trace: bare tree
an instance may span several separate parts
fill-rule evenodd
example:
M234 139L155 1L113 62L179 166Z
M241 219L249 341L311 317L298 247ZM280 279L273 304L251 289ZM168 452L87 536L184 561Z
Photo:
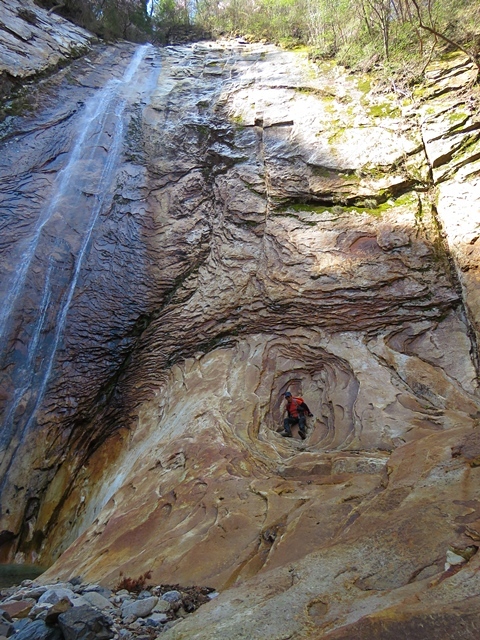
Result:
M385 57L388 61L390 52L390 31L392 15L392 5L391 0L363 0L363 5L364 13L367 23L367 27L371 33L371 25L372 23L379 28L382 38Z
M418 0L407 0L412 3L418 22L419 27L433 35L436 38L440 39L466 54L479 71L480 73L480 62L477 57L466 49L460 44L438 30L433 17L433 4L434 0L424 0L421 7ZM424 11L422 11L422 7L424 7Z

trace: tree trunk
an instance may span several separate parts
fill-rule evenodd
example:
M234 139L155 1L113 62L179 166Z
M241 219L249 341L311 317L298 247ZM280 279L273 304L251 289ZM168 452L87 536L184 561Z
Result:
M457 42L452 40L437 30L432 26L427 25L423 23L420 6L419 5L418 0L411 0L416 10L419 26L422 29L441 39L449 44L455 48L465 53L471 61L477 68L480 73L480 63L478 59L473 54L468 51Z

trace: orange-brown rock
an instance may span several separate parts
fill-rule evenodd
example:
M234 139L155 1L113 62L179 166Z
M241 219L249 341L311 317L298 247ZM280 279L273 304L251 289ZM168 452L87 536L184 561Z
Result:
M36 603L35 599L30 598L26 598L26 599L7 602L3 602L1 607L3 611L4 611L12 617L19 618L26 618L32 608Z
M427 636L431 634L438 637L461 640L465 638L474 637L480 630L480 621L478 611L478 597L473 597L456 603L433 606L430 603L426 606L422 604L411 605L405 604L361 618L358 623L351 624L339 630L322 636L325 640L349 640L353 637L359 640L394 640L407 637L412 640L422 640Z

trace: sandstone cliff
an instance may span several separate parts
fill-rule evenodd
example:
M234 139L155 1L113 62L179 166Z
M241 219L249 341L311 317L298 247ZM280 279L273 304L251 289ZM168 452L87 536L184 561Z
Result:
M479 122L469 86L476 74L465 58L452 55L431 68L425 86L404 99L371 91L367 78L352 77L333 65L311 66L303 54L282 52L273 47L212 43L159 50L122 45L97 50L50 80L36 94L36 111L10 121L2 142L1 167L5 228L1 259L4 273L2 388L4 406L2 508L3 558L54 564L44 578L78 576L112 585L121 571L132 576L152 569L152 582L207 584L222 591L220 597L167 633L168 638L315 638L412 637L477 637L480 623L474 607L480 595L477 548L480 537L477 348L478 322ZM281 438L282 392L288 389L305 397L313 412L306 441Z

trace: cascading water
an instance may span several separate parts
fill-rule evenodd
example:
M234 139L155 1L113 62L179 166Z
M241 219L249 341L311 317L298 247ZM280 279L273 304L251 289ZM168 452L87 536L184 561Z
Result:
M99 216L107 215L112 204L117 184L129 107L135 104L145 105L146 97L156 82L159 69L154 64L145 72L136 77L153 49L152 45L143 45L136 50L122 76L109 80L103 89L99 89L85 101L83 108L68 116L74 118L72 146L58 153L55 162L62 162L63 166L57 174L49 195L34 222L15 248L20 261L15 270L2 280L3 298L0 309L0 356L3 369L9 371L8 378L11 391L4 402L0 446L0 461L1 491L18 447L28 432L35 424L51 378L58 351L64 339L68 317L85 260L89 253ZM36 298L31 300L26 295L28 281L28 291L36 291Z

